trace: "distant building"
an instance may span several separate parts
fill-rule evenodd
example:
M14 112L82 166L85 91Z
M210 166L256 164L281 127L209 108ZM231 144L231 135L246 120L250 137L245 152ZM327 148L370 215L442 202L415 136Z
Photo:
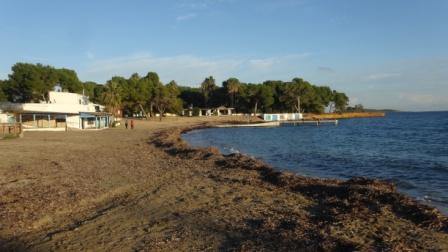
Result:
M90 102L87 96L74 93L62 92L56 86L54 91L48 92L48 102L34 103L0 103L0 109L14 114L16 122L21 122L24 130L54 130L54 131L70 129L100 129L109 127L111 123L111 114L104 112L104 106Z
M213 116L211 115L220 116L230 116L234 114L235 109L233 108L229 108L222 106L215 108L203 108L199 109L199 116Z
M273 114L263 114L263 117L264 121L287 121L298 120L302 120L303 118L303 114L301 113L277 113Z

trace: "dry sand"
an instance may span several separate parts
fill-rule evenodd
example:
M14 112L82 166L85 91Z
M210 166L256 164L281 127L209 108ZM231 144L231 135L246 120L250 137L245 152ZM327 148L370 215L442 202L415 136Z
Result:
M135 130L113 129L100 131L68 132L26 132L24 138L0 141L0 250L35 251L159 251L234 250L345 251L362 250L392 251L415 250L448 251L448 220L435 209L421 205L410 199L395 192L393 186L377 181L357 179L348 182L311 179L278 172L261 162L239 155L223 156L215 149L191 149L180 137L180 133L190 127L203 127L205 118L171 118L164 121L137 121ZM215 117L215 121L228 119Z

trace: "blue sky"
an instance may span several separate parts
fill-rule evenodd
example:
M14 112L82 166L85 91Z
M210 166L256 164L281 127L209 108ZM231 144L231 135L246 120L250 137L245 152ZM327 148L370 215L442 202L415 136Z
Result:
M245 82L259 82L269 79L290 80L295 77L300 77L320 85L328 85L349 95L353 104L360 103L372 108L391 108L403 110L448 110L448 1L442 0L266 0L199 0L131 1L117 0L91 1L83 0L71 1L45 0L36 1L0 0L0 78L6 79L14 62L42 63L76 70L82 81L92 80L103 83L114 75L129 76L136 71L143 75L150 71L157 71L164 82L174 79L181 85L197 86L206 76L213 75L220 82L229 77L236 77Z

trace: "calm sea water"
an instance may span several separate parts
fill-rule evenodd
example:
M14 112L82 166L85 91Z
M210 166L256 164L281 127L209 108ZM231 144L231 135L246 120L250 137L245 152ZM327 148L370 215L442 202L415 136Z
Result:
M224 153L240 152L259 158L280 169L288 170L302 175L329 178L347 179L356 176L364 176L372 178L378 178L395 183L401 191L429 204L437 207L444 212L448 214L448 112L400 113L388 113L385 118L373 118L340 120L338 126L331 125L321 126L285 126L274 128L215 128L198 130L184 134L184 139L194 146L216 146Z

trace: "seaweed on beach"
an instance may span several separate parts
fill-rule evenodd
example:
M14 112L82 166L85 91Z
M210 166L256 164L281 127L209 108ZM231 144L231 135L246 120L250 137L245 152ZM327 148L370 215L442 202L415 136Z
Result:
M349 251L360 250L371 247L380 250L394 250L428 248L432 242L430 236L425 236L425 231L419 231L419 229L435 232L448 233L448 218L438 211L398 192L395 186L389 182L361 177L353 178L345 181L333 179L322 179L302 176L286 172L282 172L257 159L241 154L222 155L216 148L193 148L181 139L181 134L194 128L166 130L157 134L152 143L161 148L171 155L183 158L191 158L207 160L212 160L217 167L226 170L242 170L253 171L258 174L259 183L265 183L281 190L286 190L302 195L314 203L306 209L310 215L302 220L285 221L278 225L284 228L290 227L295 230L299 228L299 224L306 219L310 226L307 230L319 235L307 239L321 244L313 249L327 251ZM263 237L267 235L260 233L264 228L266 219L250 220L244 231L258 237ZM370 245L354 242L357 238L352 238L351 230L357 230L359 225L371 229L373 233L363 238L371 241ZM415 225L410 230L394 231L390 225L392 220L403 222L403 226ZM273 236L277 232L281 235L286 235L285 239L294 239L294 234L283 231L269 232ZM243 249L247 244L256 249L258 240L240 244ZM213 175L213 179L220 179L218 175ZM417 242L418 239L425 240L425 243ZM267 219L275 218L274 215ZM415 238L407 238L411 235ZM199 127L207 127L203 125Z

